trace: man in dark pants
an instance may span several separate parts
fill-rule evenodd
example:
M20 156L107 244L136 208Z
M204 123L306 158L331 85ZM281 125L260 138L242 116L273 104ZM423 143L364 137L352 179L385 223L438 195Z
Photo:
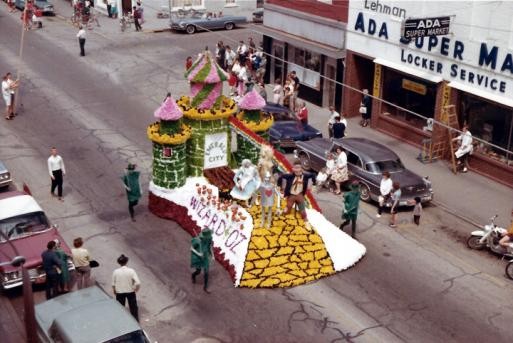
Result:
M340 230L343 230L345 226L351 222L352 227L352 231L351 236L355 239L356 225L360 196L359 186L358 182L354 181L350 187L350 191L344 194L344 210L342 216L345 220L340 226Z
M49 241L47 244L47 250L42 253L42 263L46 276L46 299L50 299L58 295L58 291L60 275L62 266L61 261L55 252L56 242L54 241Z
M134 24L135 24L136 31L142 31L142 28L139 21L141 17L139 10L135 7L137 6L133 6L133 12L132 10L134 20Z
M54 192L57 187L58 197L62 202L63 190L63 177L66 173L64 164L63 160L61 156L57 154L57 150L54 146L51 149L51 155L48 159L48 169L51 179L51 192L52 196L55 196Z
M85 56L85 47L86 37L86 33L82 25L79 26L79 31L76 36L77 37L79 41L80 51L80 56Z
M125 306L126 300L128 300L129 309L134 318L139 322L136 294L140 287L140 281L136 273L133 269L126 266L129 258L122 254L117 260L120 267L113 272L112 279L112 286L116 299L121 305Z

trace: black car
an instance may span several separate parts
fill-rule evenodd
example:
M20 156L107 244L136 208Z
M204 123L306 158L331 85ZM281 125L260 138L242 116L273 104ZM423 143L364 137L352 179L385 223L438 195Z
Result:
M294 112L284 106L274 103L267 103L265 107L261 110L267 115L273 115L275 123L269 131L270 135L270 141L275 147L285 149L296 148L296 141L306 141L318 137L322 137L322 133L315 128L309 125L305 125L300 122Z
M426 178L420 176L405 168L399 157L391 150L382 144L363 138L347 138L330 140L321 138L317 138L306 142L298 142L295 154L301 161L304 169L312 169L317 172L325 166L328 152L334 152L338 146L343 147L347 154L348 168L352 179L359 181L361 188L361 199L365 201L377 201L380 194L380 183L383 171L388 171L391 175L391 179L400 183L402 194L399 204L400 206L411 205L410 201L417 197L421 198L422 203L430 202L433 198L433 192L431 182Z

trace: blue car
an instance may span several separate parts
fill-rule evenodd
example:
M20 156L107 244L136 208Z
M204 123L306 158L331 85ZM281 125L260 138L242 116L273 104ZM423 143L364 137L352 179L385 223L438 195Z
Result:
M265 113L274 117L274 124L269 131L270 135L270 141L276 148L287 149L291 149L296 148L296 141L306 141L318 137L322 137L322 133L318 130L310 125L305 125L300 122L294 112L288 108L275 103L267 103L265 107L261 110Z

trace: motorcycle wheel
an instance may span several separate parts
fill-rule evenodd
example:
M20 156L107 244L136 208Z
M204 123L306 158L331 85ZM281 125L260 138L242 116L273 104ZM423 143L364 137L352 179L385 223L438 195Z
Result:
M513 280L513 260L507 263L505 270L506 275L508 278Z
M478 241L482 238L478 236L470 236L467 240L467 246L471 249L477 250L481 250L485 247L485 243L481 243Z

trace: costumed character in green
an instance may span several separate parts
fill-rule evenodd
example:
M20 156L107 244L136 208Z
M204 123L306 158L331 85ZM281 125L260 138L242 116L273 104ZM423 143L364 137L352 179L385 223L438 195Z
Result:
M343 230L345 226L351 222L352 228L352 235L351 233L352 238L355 238L356 224L358 212L359 203L360 199L360 193L359 186L358 182L353 182L350 186L350 191L344 194L344 206L343 210L342 217L345 221L339 226L340 230Z
M56 244L55 252L61 262L61 269L60 278L59 282L60 292L64 293L69 292L70 286L69 288L70 280L70 275L68 267L68 255L63 250L61 247L60 241L57 239L53 239Z
M135 170L136 166L135 164L129 163L122 178L126 191L129 207L128 206L131 219L135 222L134 213L134 206L136 206L141 196L141 189L139 181L140 172Z
M210 293L207 288L208 288L208 273L211 259L213 259L212 240L212 229L204 228L199 235L191 239L191 267L195 269L191 277L193 283L196 283L196 278L201 272L203 269L204 277L204 286L203 288L206 293Z

